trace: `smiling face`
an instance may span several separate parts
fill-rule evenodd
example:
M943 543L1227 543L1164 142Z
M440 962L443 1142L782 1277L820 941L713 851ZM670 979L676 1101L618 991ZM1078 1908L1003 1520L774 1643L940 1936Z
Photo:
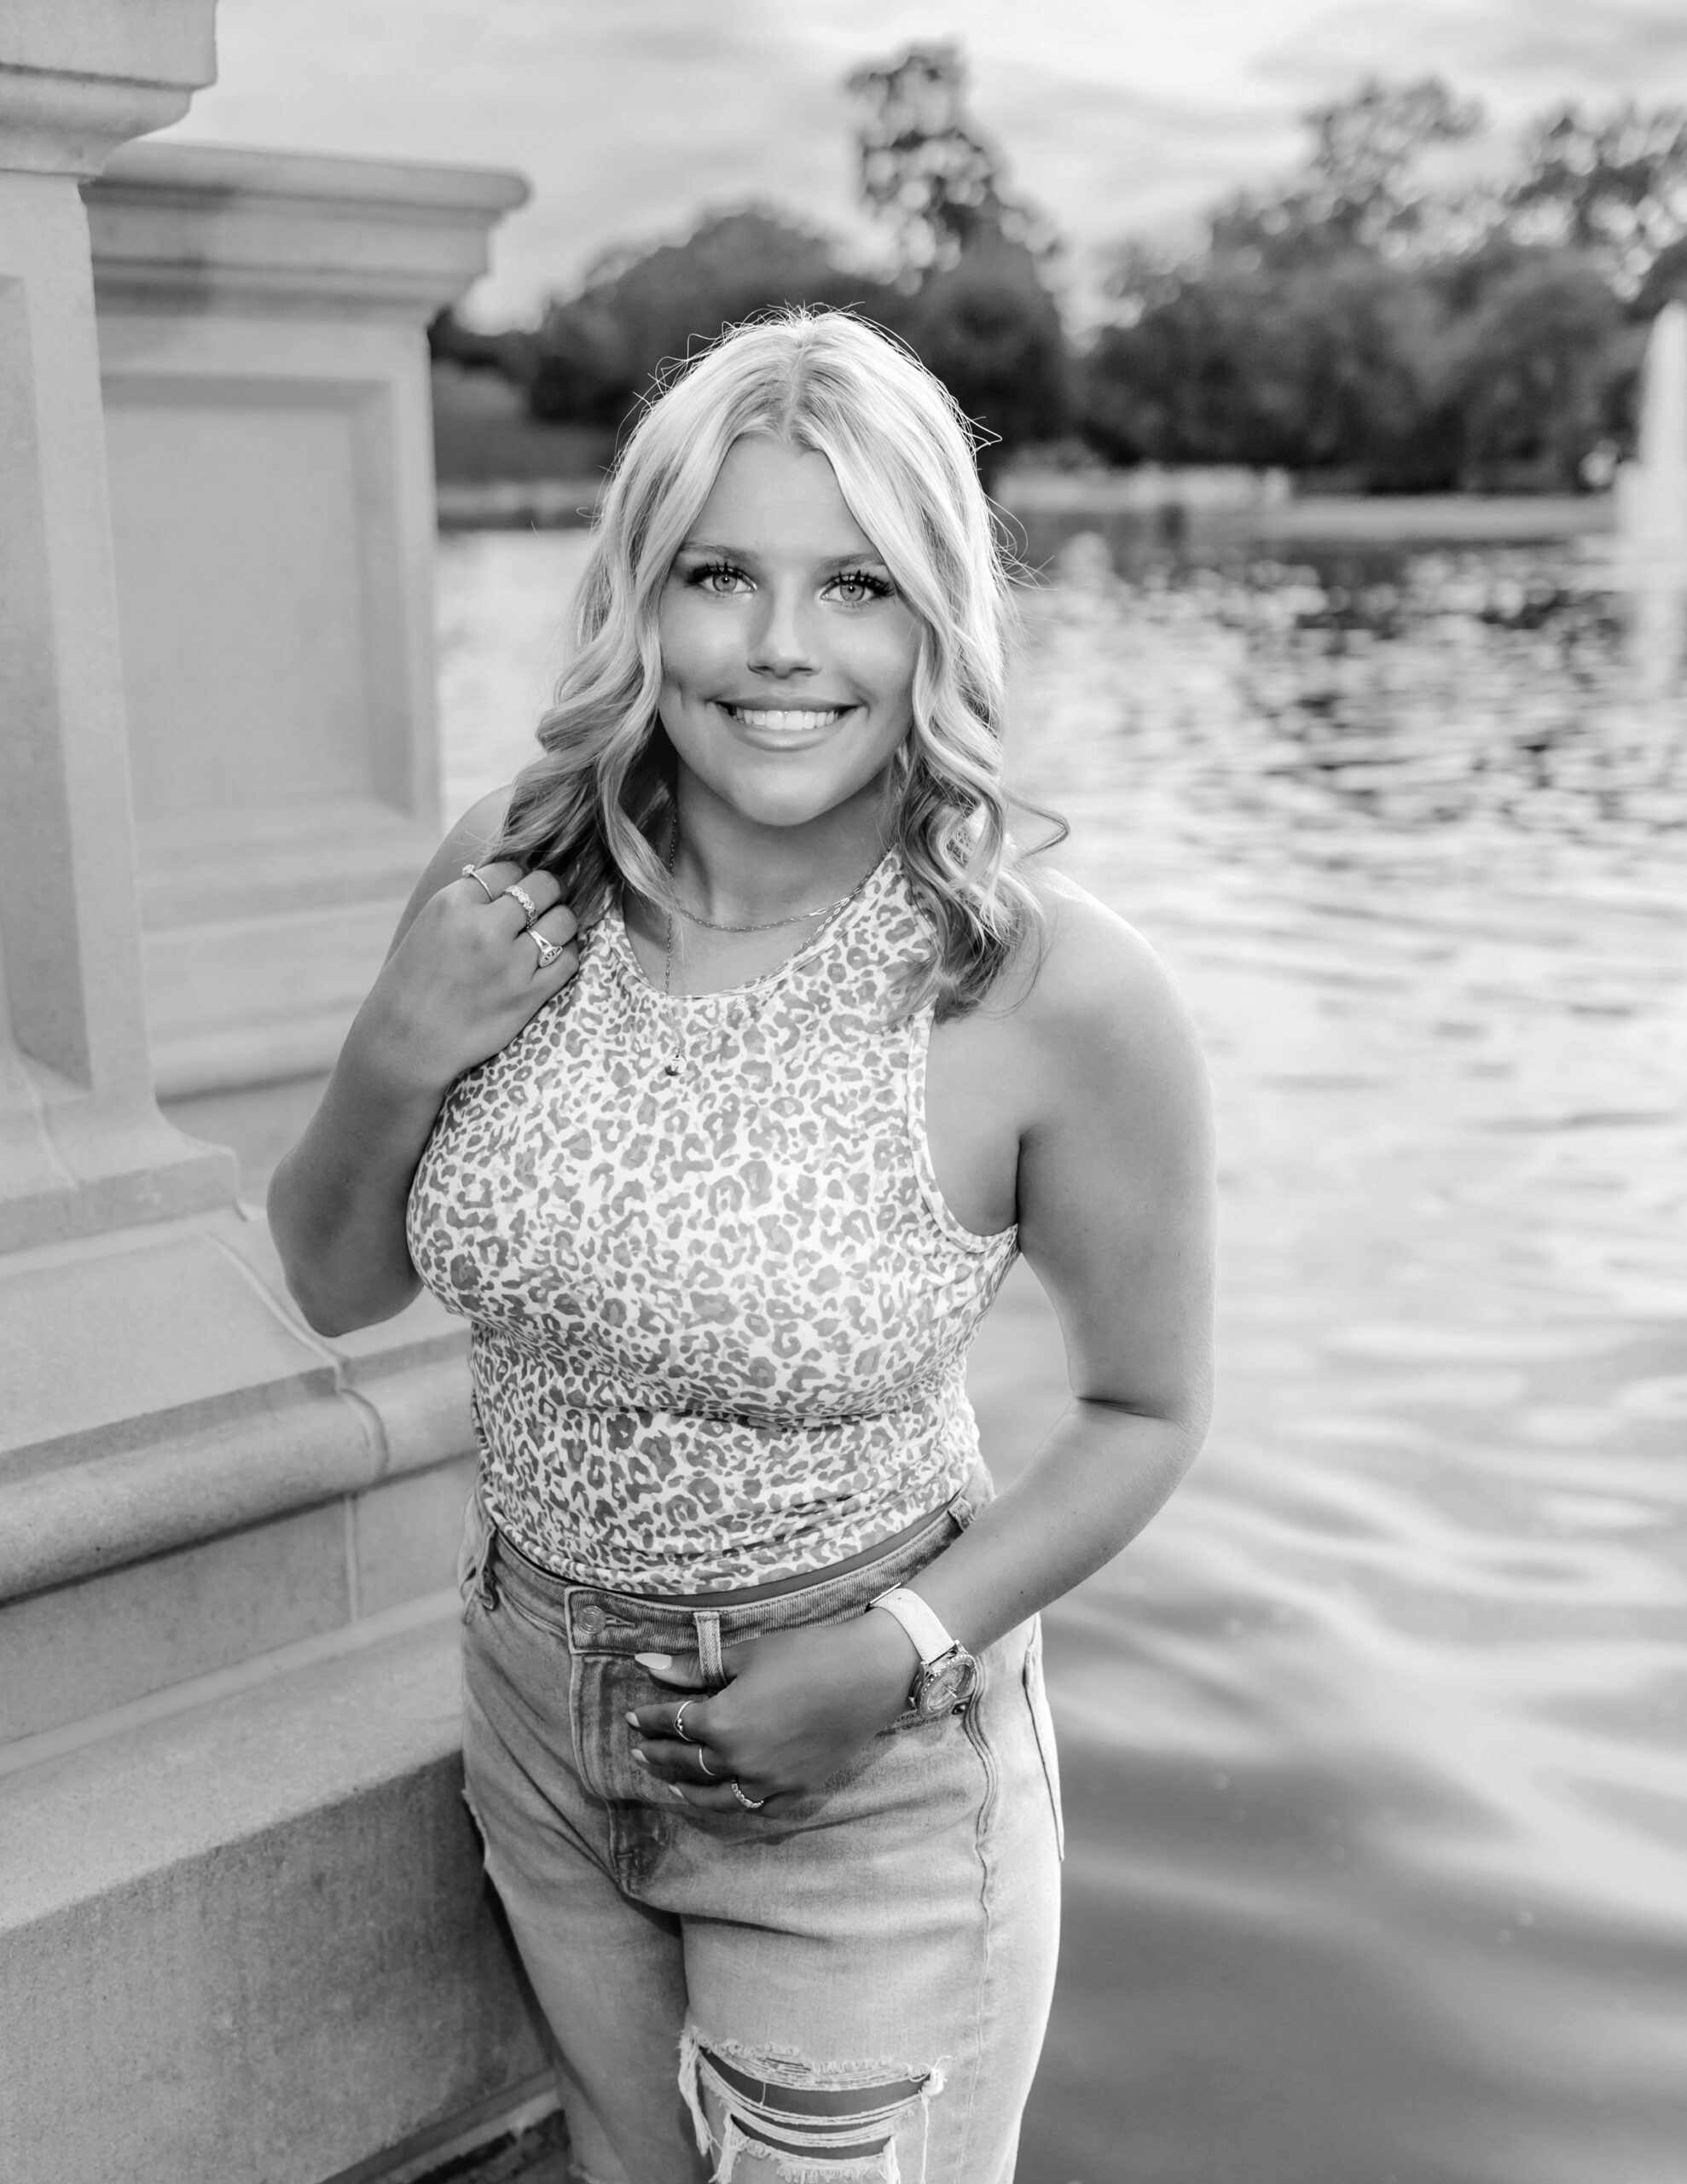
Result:
M800 827L876 795L886 768L912 726L912 683L920 642L919 624L896 592L889 571L849 512L827 458L757 433L735 442L667 578L658 616L663 673L658 713L681 766L681 799L699 789L755 825Z

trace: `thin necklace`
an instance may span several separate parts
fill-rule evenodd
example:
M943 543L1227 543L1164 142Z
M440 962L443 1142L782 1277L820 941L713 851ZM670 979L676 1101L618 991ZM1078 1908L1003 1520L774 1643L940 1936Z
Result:
M791 914L774 920L754 923L727 923L710 920L692 911L681 902L675 904L681 916L688 923L715 932L733 934L751 934L773 931L814 918L824 917L841 908L849 898L847 894L829 905Z
M821 921L814 937L817 940L821 932L861 895L883 859L875 862L848 892L828 905L757 925L726 925L699 917L679 904L680 914L689 921L710 930L733 933L751 933L774 930L814 918ZM664 913L664 997L670 1005L670 1025L674 1044L673 1058L664 1065L664 1074L673 1078L681 1075L686 1059L681 1014L672 990L675 921L672 905ZM680 834L675 822L664 866L670 879L676 863Z

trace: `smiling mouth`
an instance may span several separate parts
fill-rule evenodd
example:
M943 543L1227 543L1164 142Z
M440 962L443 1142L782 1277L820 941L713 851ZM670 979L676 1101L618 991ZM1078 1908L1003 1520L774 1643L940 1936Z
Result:
M853 708L844 706L801 708L753 706L723 702L722 708L731 718L746 726L766 731L793 734L815 731L832 725Z

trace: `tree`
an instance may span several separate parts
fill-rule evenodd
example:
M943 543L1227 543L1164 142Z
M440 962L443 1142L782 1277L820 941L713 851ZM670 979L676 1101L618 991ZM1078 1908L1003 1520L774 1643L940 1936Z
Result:
M1276 271L1230 259L1198 271L1145 309L1134 324L1104 329L1083 363L1084 429L1100 450L1116 461L1226 463L1345 472L1371 490L1450 483L1453 458L1436 398L1436 315L1423 282L1411 270L1356 252L1329 263Z
M1601 270L1584 253L1539 251L1528 255L1495 284L1483 303L1454 331L1442 384L1444 398L1459 419L1461 484L1469 489L1577 491L1587 456L1601 442L1627 437L1624 405L1630 394L1638 338Z
M951 267L973 244L1000 236L1023 245L1044 261L1059 247L1053 231L1040 212L1006 194L1003 163L966 113L966 68L958 45L911 47L896 61L862 67L846 78L846 88L862 110L857 130L859 189L863 203L892 229L904 283L912 287L928 269Z
M1402 84L1368 78L1347 96L1301 115L1313 139L1301 169L1276 190L1238 194L1212 217L1210 249L1213 257L1242 256L1256 264L1281 266L1359 251L1406 256L1433 245L1459 204L1431 189L1420 173L1425 157L1435 147L1465 139L1483 127L1483 112L1479 102L1460 100L1439 76Z
M929 273L902 320L902 329L924 363L944 382L962 410L988 438L978 454L981 472L988 485L1008 453L1017 446L1058 439L1069 427L1068 354L1064 334L1052 300L1038 280L1035 261L1023 244L1000 235L975 241L952 267Z
M1626 293L1636 291L1659 253L1687 236L1687 109L1667 106L1647 111L1631 102L1600 117L1588 117L1573 104L1544 116L1525 133L1522 173L1507 195L1507 207L1514 229L1522 240L1549 243L1585 253L1606 268Z
M876 316L893 297L885 284L844 268L826 236L774 210L761 207L712 214L681 242L617 252L594 266L577 295L548 306L537 331L529 401L536 415L547 419L616 423L626 415L656 380L664 365L682 358L728 326L783 305L858 305Z
M1008 195L1002 163L966 113L966 69L957 46L911 47L897 59L855 70L846 84L861 107L858 138L861 195L868 209L890 224L895 238L899 284L907 301L887 314L985 436L979 467L988 479L1012 447L1060 436L1069 422L1069 356L1058 310L1041 275L1059 246L1050 227L1032 207Z

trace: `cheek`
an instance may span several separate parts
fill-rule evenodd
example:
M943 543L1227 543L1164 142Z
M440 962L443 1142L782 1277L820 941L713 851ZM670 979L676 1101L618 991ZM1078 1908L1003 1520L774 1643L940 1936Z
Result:
M664 685L678 692L688 694L689 686L719 672L723 653L731 650L721 624L725 618L699 615L682 600L664 605L658 616L657 631Z
M913 681L920 653L921 630L913 618L903 613L877 633L878 675L883 689L894 695L911 711Z

